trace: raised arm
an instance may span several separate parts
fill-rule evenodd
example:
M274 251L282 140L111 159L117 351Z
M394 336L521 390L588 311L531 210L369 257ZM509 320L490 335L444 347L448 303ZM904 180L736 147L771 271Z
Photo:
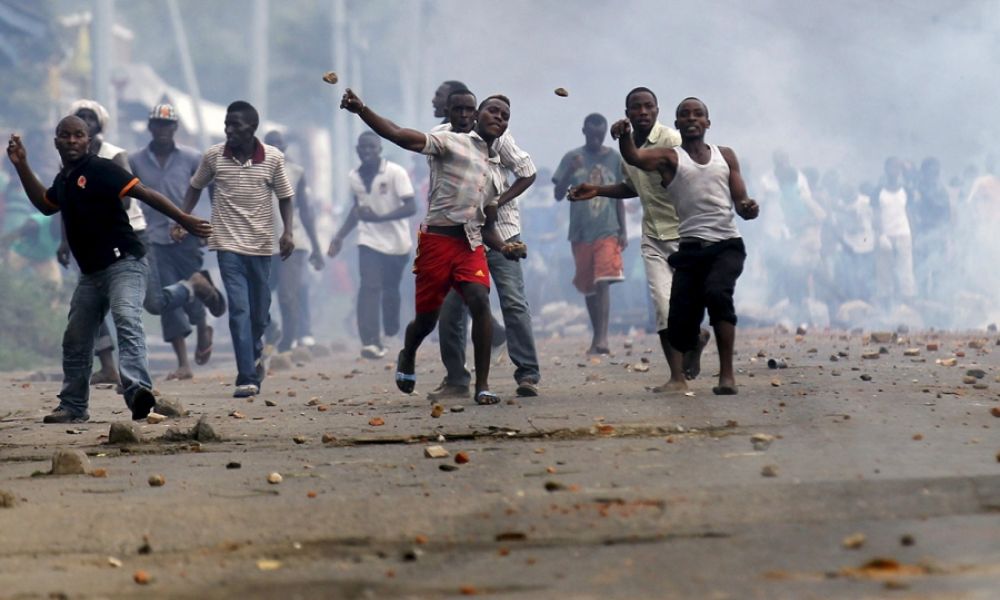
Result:
M618 140L620 152L626 163L646 171L663 171L664 163L669 161L670 156L675 154L672 149L664 148L646 148L640 149L635 146L632 134L631 123L625 118L615 123L610 130L613 138Z
M393 122L377 114L363 103L361 99L350 89L346 89L339 107L359 116L375 133L403 148L415 152L421 152L426 144L426 136L421 131L400 127Z
M726 147L719 147L720 150L730 169L729 185L735 212L745 220L755 219L759 213L759 207L756 201L749 198L746 186L741 174L739 164L733 149Z
M58 207L45 198L46 189L31 169L28 163L27 153L18 135L12 134L8 143L7 152L10 161L15 168L23 188L31 203L41 212L46 215L51 215L59 211Z

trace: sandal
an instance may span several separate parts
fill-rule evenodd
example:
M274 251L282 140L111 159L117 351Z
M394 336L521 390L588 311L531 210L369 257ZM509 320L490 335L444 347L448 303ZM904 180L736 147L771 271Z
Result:
M211 357L213 348L214 330L211 326L206 326L206 337L208 341L207 347L203 347L199 344L195 351L194 358L197 365L204 365L208 363Z
M404 393L409 394L414 391L417 377L414 371L414 367L410 360L409 372L404 372L402 365L404 357L404 351L401 349L397 357L396 367L395 382L398 389Z
M482 390L475 393L474 401L479 405L494 405L500 403L501 399L498 395L488 390Z

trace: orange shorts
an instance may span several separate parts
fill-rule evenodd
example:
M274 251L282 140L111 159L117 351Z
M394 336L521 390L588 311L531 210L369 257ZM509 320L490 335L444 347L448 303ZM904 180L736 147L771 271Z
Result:
M416 276L415 287L415 309L418 314L439 310L448 292L453 288L460 292L459 283L466 282L479 283L489 289L490 279L484 246L480 245L474 250L470 249L468 240L464 237L459 238L433 233L421 232L418 236L418 241L413 270Z
M572 242L572 249L574 257L576 270L573 283L581 293L588 296L596 293L595 284L601 282L618 282L624 280L623 263L621 251L617 237L606 237L590 242Z

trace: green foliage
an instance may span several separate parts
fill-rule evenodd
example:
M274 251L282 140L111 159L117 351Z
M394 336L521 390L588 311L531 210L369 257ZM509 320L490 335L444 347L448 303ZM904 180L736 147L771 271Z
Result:
M0 370L36 368L58 362L61 352L61 338L65 323L66 305L61 302L55 304L59 294L41 281L12 272L4 266L0 266Z

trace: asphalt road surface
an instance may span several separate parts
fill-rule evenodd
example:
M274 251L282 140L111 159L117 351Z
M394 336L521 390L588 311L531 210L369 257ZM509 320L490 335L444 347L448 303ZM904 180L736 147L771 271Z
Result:
M505 402L481 408L466 398L447 401L437 419L424 396L443 376L435 345L426 344L418 357L418 392L407 397L395 390L390 362L356 359L354 353L296 357L289 370L272 370L261 395L250 401L231 398L233 367L220 357L192 381L156 383L162 397L180 400L191 415L139 426L140 443L107 444L110 424L129 419L122 400L113 390L94 390L88 424L43 426L40 419L55 406L59 383L20 373L0 377L0 382L0 574L1 598L450 598L471 595L500 598L922 598L997 599L1000 595L1000 371L997 333L914 333L879 342L862 333L738 331L739 396L712 396L717 360L711 345L688 395L663 396L645 389L666 380L665 365L654 336L613 340L613 356L589 359L584 338L541 341L543 379L539 398L515 398L510 363L495 365L491 380ZM49 475L51 455L59 449L80 449L89 456L90 475ZM189 439L200 417L223 439L219 442ZM425 449L442 445L448 457L426 458ZM768 369L770 358L786 360L787 369ZM165 485L148 484L158 474Z

